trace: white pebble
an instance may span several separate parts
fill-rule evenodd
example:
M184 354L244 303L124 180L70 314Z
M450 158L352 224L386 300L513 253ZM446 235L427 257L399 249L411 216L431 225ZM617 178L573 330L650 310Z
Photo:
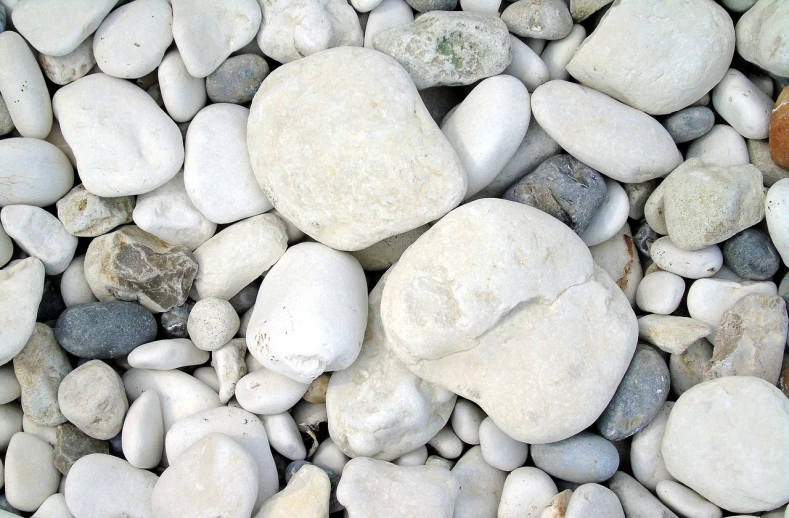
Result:
M46 275L57 275L61 273L67 268L74 256L78 242L77 238L69 234L58 218L41 208L27 205L12 205L4 208L0 214L0 219L5 230L21 249L30 255L39 259L44 264Z
M160 340L141 345L134 349L128 356L128 363L131 367L158 370L168 370L202 364L209 360L210 356L208 352L197 348L190 339L179 338Z
M54 83L60 85L64 85L74 81L86 75L96 63L94 58L92 49L93 43L93 36L90 36L73 51L66 55L58 57L39 54L38 59L41 66L48 79Z
M85 255L81 255L74 258L61 276L60 289L66 307L70 307L76 305L85 303L94 302L98 300L91 290L85 276L84 269Z
M214 368L209 366L200 367L193 372L193 376L207 385L218 394L220 389L219 379Z
M529 92L533 92L537 87L549 80L549 72L547 67L539 55L538 55L527 45L518 38L511 34L510 39L513 57L510 64L502 73L510 75L518 79L522 82Z
M646 312L667 315L676 310L685 292L685 281L679 276L669 272L661 271L648 274L644 277L639 285L636 296L636 303L641 310Z
M460 0L461 9L465 12L471 12L496 16L498 16L499 8L501 4L501 0Z
M122 443L123 455L131 465L138 468L149 469L156 467L161 459L164 446L164 432L161 408L158 395L152 391L145 391L130 407L123 424L122 435Z
M38 437L52 446L54 446L56 442L57 430L57 426L44 426L34 423L25 415L22 419L22 427L21 431ZM0 406L1 410L5 406ZM4 416L0 416L1 420Z
M60 492L52 495L44 501L35 514L33 514L31 518L74 518L66 503L64 494ZM65 477L62 477L62 486Z
M585 28L579 24L574 24L572 29L568 35L561 39L548 42L544 49L540 55L548 70L550 80L567 80L570 76L566 69L567 64L571 61L587 34Z
M21 393L21 387L15 375L13 364L9 363L0 367L0 405L6 404L20 397Z
M23 137L45 139L52 127L53 115L50 97L42 72L26 41L18 33L8 30L0 34L0 92L15 127ZM60 32L48 27L46 32Z
M425 465L428 455L427 449L424 445L391 461L393 464L401 466L418 466Z
M782 258L784 264L789 266L789 179L782 179L777 182L771 187L767 193L765 203L765 217L770 237L775 246Z
M722 513L721 509L702 497L696 492L677 482L672 480L665 480L657 483L656 493L659 499L669 508L682 516L694 518L722 518Z
M772 99L748 79L744 74L734 69L729 69L724 77L712 91L712 103L717 113L745 138L754 139L764 139L768 137L769 120L773 105Z
M248 374L240 379L235 388L235 395L241 407L255 414L268 415L285 412L298 402L305 393L310 384L302 383L263 367Z
M34 138L9 138L0 141L0 206L16 204L25 204L43 207L53 204L67 193L72 188L74 181L74 170L65 154L51 143Z
M702 159L707 166L719 166L724 167L749 163L749 155L745 139L732 127L724 124L715 124L711 130L704 135L690 142L685 155L686 159L697 157Z
M448 459L454 459L460 456L463 451L464 446L463 443L453 430L451 425L448 425L443 428L427 443L442 456Z
M373 48L372 41L374 36L380 32L395 26L414 21L414 13L410 6L403 0L384 0L370 12L364 32L364 47Z
M204 77L194 77L189 74L179 51L175 49L165 55L158 69L159 86L165 107L171 118L177 122L188 122L206 105L207 97Z
M593 246L601 244L617 234L626 222L629 214L629 199L626 192L622 186L614 180L606 178L605 182L607 190L606 197L581 237L587 246Z
M341 474L345 466L350 459L335 445L331 438L326 438L318 447L312 458L312 462L317 466L331 470L339 474Z
M711 328L711 334L706 338L710 341L714 341L718 326L725 312L739 300L749 294L754 293L763 293L769 295L777 295L777 288L774 282L757 282L747 281L740 283L719 279L698 279L689 287L687 298L687 308L691 317L706 324Z
M655 264L662 269L685 278L696 279L710 277L716 273L723 265L723 256L721 250L716 244L699 250L689 251L681 249L672 243L671 239L667 236L657 239L650 248L650 254Z
M246 352L246 344L243 338L232 339L226 344L211 353L211 364L216 371L220 389L219 392L221 402L226 403L234 396L236 384L246 373L246 365L244 357Z
M4 470L5 484L5 495L10 505L22 511L31 512L35 511L46 499L57 491L60 475L54 464L54 449L47 443L35 436L20 431L12 437L6 453Z
M480 444L480 426L482 422L487 417L485 413L479 406L472 402L462 398L458 398L450 418L451 425L453 430L462 441L467 444L474 445Z
M499 429L490 417L486 417L480 425L479 434L480 444L483 457L487 463L494 467L503 471L511 471L521 466L525 463L528 456L529 448L527 444L514 440Z
M669 415L674 402L666 402L648 425L633 436L630 452L630 462L634 476L642 484L653 492L660 481L673 481L674 479L668 471L663 460L661 450L664 432Z
M306 450L297 426L291 415L284 411L283 413L263 416L261 418L267 434L271 447L285 457L291 460L303 460L306 456Z
M534 467L522 467L511 472L505 481L498 510L498 518L540 518L544 509L549 506L552 500L559 492L553 479L543 471Z
M204 351L215 351L230 341L236 333L240 325L240 319L232 306L228 301L216 298L204 298L197 302L188 316L187 328L189 335L195 346Z

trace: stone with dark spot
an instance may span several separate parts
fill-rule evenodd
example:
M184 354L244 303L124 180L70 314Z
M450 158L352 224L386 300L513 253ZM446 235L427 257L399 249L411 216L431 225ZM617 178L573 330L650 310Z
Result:
M66 309L66 307L58 287L53 283L51 279L47 277L44 282L44 288L41 301L39 305L36 321L41 322L45 322L57 319L62 312Z
M134 196L123 196L110 198L100 197L87 191L83 185L79 184L56 203L58 218L70 234L80 237L95 237L106 233L122 224L131 222L135 201Z
M612 441L619 441L631 436L648 425L666 401L670 387L669 369L659 352L651 346L639 345L623 378L613 398L597 421L597 426L603 436Z
M63 475L67 475L71 467L76 461L85 456L95 453L109 454L109 445L107 441L95 439L89 436L84 433L71 423L65 423L58 426L56 430L56 441L54 447L54 462L55 466Z
M505 192L504 199L510 200L537 208L563 222L579 235L583 233L605 200L607 190L602 175L590 167L567 154L551 156L529 174L516 183Z
M269 65L263 57L253 54L241 54L227 59L213 72L206 77L206 89L209 99L214 103L227 103L242 104L251 101L263 81L270 72Z
M767 234L755 227L751 227L736 234L722 244L722 251L725 264L736 274L748 280L769 280L776 274L781 264L781 257Z
M189 315L194 305L193 301L188 301L181 305L174 307L167 311L160 314L160 322L165 334L169 338L188 338L187 325Z
M678 111L668 116L662 123L676 144L683 143L699 138L704 135L712 129L715 121L715 116L712 110L703 106L691 106Z
M114 232L94 239L87 250L84 266L86 279L92 291L100 301L122 300L137 301L152 312L163 312L180 305L186 301L198 268L195 257L188 248L178 245L172 246L134 225L128 225Z
M453 11L457 5L458 0L406 0L408 5L420 13L423 13L431 11Z
M136 303L117 301L110 302L95 302L73 306L62 313L57 322L55 332L57 340L65 350L81 358L98 359L118 358L126 355L141 344L153 341L156 337L156 320L148 310Z
M651 258L651 254L650 249L653 242L660 237L649 225L644 219L639 227L634 237L635 244L640 253L647 258Z

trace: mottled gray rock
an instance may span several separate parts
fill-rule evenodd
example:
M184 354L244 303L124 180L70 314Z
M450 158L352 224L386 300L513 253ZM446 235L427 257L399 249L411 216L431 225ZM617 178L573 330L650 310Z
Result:
M160 314L160 322L165 334L168 338L188 338L187 325L188 317L194 305L193 301L188 301L181 305L174 307L167 311Z
M701 106L696 106L683 109L668 116L662 123L671 136L675 143L683 143L693 140L702 136L712 129L715 121L715 115L711 109Z
M206 89L209 99L214 103L228 103L241 104L251 101L263 81L269 73L270 69L268 64L264 58L255 54L243 54L226 59L214 72L206 77Z
M423 13L431 11L453 11L457 5L458 0L406 0L408 5L420 13Z
M156 322L152 314L139 304L119 301L105 302L96 302L72 306L62 313L56 324L55 333L57 340L65 350L81 358L100 358L105 359L122 357L141 344L153 341L156 336Z
M100 360L91 360L69 373L62 381L58 391L58 403L65 417L87 435L100 440L109 440L121 431L125 415L129 405L121 378L109 365Z
M736 234L723 243L721 247L725 264L735 273L746 280L769 280L776 274L781 264L781 257L767 234L755 227L751 227Z
M624 377L610 403L597 421L597 425L603 436L612 441L619 441L631 436L648 425L661 408L669 393L670 383L669 370L661 355L651 346L639 345Z
M70 234L80 237L95 237L105 234L120 225L131 222L135 203L135 196L123 196L110 198L100 197L88 192L80 183L56 203L58 217Z
M672 354L669 361L669 368L671 380L671 387L674 394L678 396L706 379L704 370L713 354L713 346L706 338L702 338L690 345L684 353L680 354Z
M67 420L58 407L57 394L60 383L72 369L70 362L65 352L56 341L54 331L45 324L37 323L32 335L21 352L14 357L13 364L15 375L21 387L21 400L22 408L27 418L37 425L46 426L55 426Z
M564 0L519 0L508 7L503 11L501 18L511 32L519 36L547 40L555 40L562 39L570 33L573 23L572 17Z
M789 170L779 166L773 161L770 151L768 140L760 140L748 139L746 143L749 156L750 163L756 166L762 172L763 182L766 187L770 187L782 179L789 178Z
M611 442L600 436L587 432L582 432L572 437L555 443L532 445L531 454L536 466L552 476L566 481L580 484L605 481L615 473L619 465L619 455L616 448Z
M500 19L487 15L462 12L429 12L411 23L397 26L378 33L373 40L374 48L391 56L403 66L411 76L418 89L440 86L458 86L471 84L479 80L499 74L509 65L512 59L511 44L506 26Z
M583 233L605 200L606 188L603 177L597 171L577 160L570 155L564 154L548 158L533 171L516 183L505 192L504 199L518 202L537 208L563 222L579 235Z
M182 304L186 301L198 268L197 262L191 251L183 246L172 246L132 224L114 232L94 239L88 248L85 260L85 276L93 292L100 301L123 300L137 301L152 312L162 312Z
M636 232L634 239L636 246L641 254L650 259L651 255L650 250L652 243L660 237L658 233L653 230L646 221L643 221Z
M242 314L254 306L259 291L260 283L255 281L249 284L228 300L232 307L239 315Z
M623 187L628 196L630 207L628 218L636 220L643 219L645 205L649 197L656 188L656 183L653 179L648 181L637 183L624 183Z
M72 466L76 461L85 456L90 454L97 453L109 454L109 445L107 441L96 439L87 435L71 423L65 423L57 426L56 437L56 441L54 447L54 462L55 466L63 475L67 475Z

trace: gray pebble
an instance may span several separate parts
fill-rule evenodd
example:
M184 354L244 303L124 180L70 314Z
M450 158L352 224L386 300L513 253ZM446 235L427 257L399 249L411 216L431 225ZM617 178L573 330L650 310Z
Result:
M188 301L181 305L174 307L167 311L160 314L160 322L164 332L168 338L188 338L187 324L189 315L195 303L192 301Z
M782 297L789 306L789 271L782 279L778 288L778 295Z
M457 5L458 0L406 0L408 5L420 13L423 13L431 11L453 11Z
M504 198L537 208L563 222L578 234L583 233L605 200L606 188L602 175L590 167L567 154L561 154L549 158L543 162L532 172L517 182L505 192Z
M259 282L256 281L246 286L228 301L236 312L240 314L243 313L249 309L255 304L260 286Z
M626 517L631 518L678 518L677 515L670 510L664 505L646 488L635 479L619 470L609 482L609 489L614 492L619 499Z
M704 106L695 106L685 108L668 116L662 123L676 144L683 143L699 138L704 135L712 129L715 119L714 113L708 108Z
M781 257L767 234L755 227L751 227L736 234L722 244L724 263L735 273L747 280L767 280L772 278L779 269L781 262Z
M570 33L573 24L573 20L567 5L563 0L521 0L512 4L503 11L501 17L511 32L519 36L549 40L555 40L562 39Z
M614 444L602 437L588 432L583 432L564 440L547 444L536 444L532 446L532 456L535 466L552 476L562 480L579 484L605 481L615 473L619 465L619 455Z
M779 166L773 161L767 140L756 140L748 139L747 144L750 163L757 167L762 172L763 182L766 187L770 187L780 180L789 178L789 170Z
M634 241L638 250L644 257L651 258L651 254L650 249L653 242L660 237L649 225L646 221L642 221L634 237Z
M1 95L0 97L0 136L4 136L13 131L15 127L9 112L6 104Z
M251 101L263 81L270 72L270 67L263 57L253 54L242 54L228 59L206 78L206 89L209 99L214 103L227 103L242 104Z
M108 442L92 438L84 433L71 423L65 423L58 426L56 432L56 441L54 447L54 462L55 466L63 475L67 475L72 465L81 458L87 455L95 453L109 454L109 446Z
M639 183L622 184L627 194L630 206L629 215L629 219L641 220L644 216L644 210L647 200L656 188L656 183L654 179Z

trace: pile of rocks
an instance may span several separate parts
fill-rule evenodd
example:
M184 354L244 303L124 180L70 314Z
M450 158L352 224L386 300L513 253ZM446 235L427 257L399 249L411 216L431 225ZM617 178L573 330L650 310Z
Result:
M398 0L0 0L0 497L0 515L42 518L294 517L711 518L734 515L789 517L789 316L789 1L776 0Z

